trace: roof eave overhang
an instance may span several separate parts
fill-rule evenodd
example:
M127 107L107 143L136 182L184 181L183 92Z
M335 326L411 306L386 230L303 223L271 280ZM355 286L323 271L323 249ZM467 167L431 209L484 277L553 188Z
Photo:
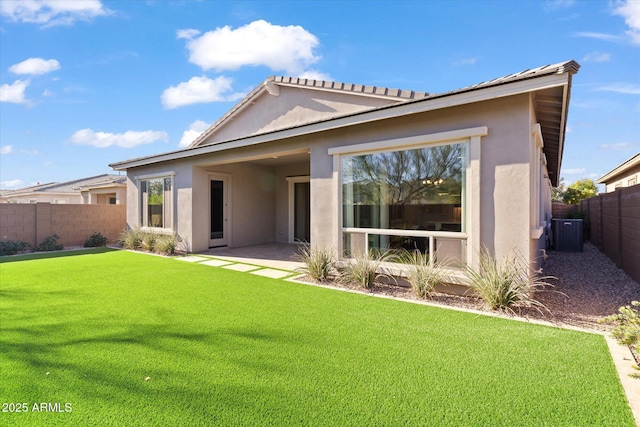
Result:
M432 96L427 98L379 108L317 122L229 141L175 151L142 158L113 163L109 165L113 170L121 171L137 167L169 161L194 157L226 150L250 146L276 140L284 139L352 126L408 115L431 111L532 92L570 84L569 73L565 72L560 74L553 74L512 82L506 82L496 86L476 88L472 88L453 93ZM566 105L562 114L566 117Z
M596 181L600 184L605 184L610 181L614 178L622 174L628 170L639 165L640 165L640 153L638 153L615 168Z

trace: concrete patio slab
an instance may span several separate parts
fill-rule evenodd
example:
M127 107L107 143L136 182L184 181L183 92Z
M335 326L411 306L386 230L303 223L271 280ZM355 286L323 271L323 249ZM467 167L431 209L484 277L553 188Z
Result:
M236 271L243 272L247 272L259 269L261 267L253 265L241 264L229 264L221 267L224 268Z
M214 248L202 253L216 258L234 262L252 264L267 267L290 271L294 271L305 264L296 260L296 256L299 252L300 245L290 244L270 243L259 245L235 248Z
M291 275L291 271L286 271L270 269L259 269L261 270L252 271L251 273L256 275L260 275L260 276L278 279Z
M187 256L183 257L177 257L174 259L187 262L199 262L204 261L209 259L209 258L197 256Z
M211 259L213 260L210 260L202 262L200 263L202 264L210 266L217 267L225 266L231 264L231 262L229 261L220 260L216 259Z

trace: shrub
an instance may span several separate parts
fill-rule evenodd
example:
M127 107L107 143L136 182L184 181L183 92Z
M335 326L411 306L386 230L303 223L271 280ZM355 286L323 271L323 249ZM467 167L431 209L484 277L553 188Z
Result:
M26 250L30 245L29 243L22 241L16 241L9 240L5 241L0 241L0 256L9 255L13 255Z
M416 250L412 251L406 251L399 256L402 263L402 269L412 287L416 297L425 299L430 297L436 287L446 281L448 274L446 269L448 264L445 262L434 263L432 266L429 262L429 255Z
M156 244L158 240L158 235L154 233L143 233L142 238L142 246L147 250L151 252L153 252L155 249Z
M163 254L168 255L173 255L176 251L178 247L179 239L176 235L164 235L158 237L155 246L156 251Z
M299 269L301 271L307 274L315 280L325 281L334 273L336 257L334 250L324 247L312 247L307 244L300 246L299 253L296 258L305 265Z
M534 291L551 285L544 281L551 277L541 277L539 272L530 273L529 264L521 255L510 253L500 262L485 249L480 254L479 269L468 266L465 269L467 284L486 302L490 309L497 310L513 311L513 307L532 307L538 310L547 308L533 297Z
M136 250L140 248L142 243L143 232L139 228L135 228L130 230L125 231L122 235L120 241L124 249L129 249Z
M640 301L632 301L630 305L620 307L618 313L606 317L599 320L600 323L615 323L616 325L612 331L612 336L622 345L632 346L636 351L640 345L640 312L633 307L640 307ZM635 378L640 378L640 374L632 374Z
M35 251L55 251L63 249L63 245L56 243L60 237L56 234L52 234L54 235L49 236L44 239L42 243L34 248Z
M389 251L385 252L371 251L365 252L354 255L353 260L346 265L347 266L340 271L341 281L348 283L355 283L359 286L365 289L371 289L376 281L381 278L390 278L391 276L383 271L381 263L394 261L398 258L394 253Z
M99 232L95 232L84 242L84 247L99 247L106 246L108 239L100 233Z

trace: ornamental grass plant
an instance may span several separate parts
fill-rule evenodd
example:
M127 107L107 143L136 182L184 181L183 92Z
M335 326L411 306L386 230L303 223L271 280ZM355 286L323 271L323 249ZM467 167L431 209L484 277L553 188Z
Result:
M304 244L300 246L296 259L305 265L297 270L311 276L314 280L325 281L335 274L335 270L336 254L334 249L321 246L312 246L308 244Z
M370 250L366 252L355 253L352 258L340 271L340 281L344 283L354 283L364 289L371 289L376 281L383 278L392 279L392 276L384 270L383 263L388 262L393 262L398 260L397 254L391 251L387 251L383 252L374 250Z
M522 255L512 252L506 255L503 259L499 260L487 250L483 249L480 254L478 267L465 266L466 284L474 290L486 303L491 310L498 310L514 312L514 308L532 307L540 311L547 309L544 305L534 297L534 291L553 286L546 281L552 277L542 277L539 271L531 271L529 264Z
M427 299L431 297L436 287L446 282L449 274L448 268L450 264L446 261L435 261L431 265L429 255L416 250L412 251L406 251L399 255L399 259L401 263L401 268L408 282L410 283L416 297L423 299Z

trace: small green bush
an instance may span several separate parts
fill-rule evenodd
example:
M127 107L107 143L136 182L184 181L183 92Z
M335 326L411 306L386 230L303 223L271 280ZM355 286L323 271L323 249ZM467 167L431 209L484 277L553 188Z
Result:
M606 317L599 320L600 323L614 323L616 325L612 331L612 336L621 344L633 347L636 351L640 346L640 311L639 311L633 307L640 307L640 301L632 301L630 305L620 307L618 313ZM640 374L632 374L633 377L640 378ZM635 366L637 370L639 366Z
M26 250L30 245L29 243L22 241L16 241L9 240L5 241L0 241L0 256L9 255L13 255Z
M480 254L479 269L468 266L465 269L467 284L486 302L490 309L495 310L513 311L514 307L532 307L538 310L547 308L533 297L534 290L553 286L544 281L551 277L541 277L539 272L530 272L529 264L522 256L511 252L500 262L485 249Z
M346 265L340 272L340 280L347 283L355 283L359 286L365 289L371 289L376 281L381 278L390 278L391 276L383 271L382 266L383 262L392 262L397 259L397 255L391 251L383 252L373 251L369 251L353 255L353 260Z
M429 261L429 255L416 250L412 251L406 251L400 255L401 267L403 272L406 276L416 296L423 299L429 298L432 294L436 286L440 285L446 281L448 274L447 268L448 264L445 262L434 263L432 266Z
M88 238L87 238L84 244L84 247L102 247L107 245L108 239L100 233L99 232L95 232Z
M56 234L52 234L54 235L49 236L44 239L42 243L34 248L35 251L43 251L41 252L62 250L64 245L56 243L60 237Z
M336 255L334 250L324 247L311 247L309 244L305 244L300 247L297 259L305 265L298 269L316 280L323 281L328 280L335 271L335 267Z

